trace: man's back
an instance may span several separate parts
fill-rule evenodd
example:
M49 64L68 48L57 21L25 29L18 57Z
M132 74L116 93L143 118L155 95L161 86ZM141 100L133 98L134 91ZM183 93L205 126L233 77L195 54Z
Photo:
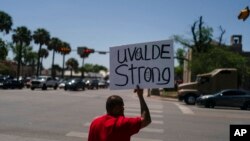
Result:
M127 118L123 116L114 117L109 115L104 115L95 119L94 120L91 125L90 128L88 140L89 141L130 141L130 137L134 134L138 133L141 127L141 118L139 117L131 118Z

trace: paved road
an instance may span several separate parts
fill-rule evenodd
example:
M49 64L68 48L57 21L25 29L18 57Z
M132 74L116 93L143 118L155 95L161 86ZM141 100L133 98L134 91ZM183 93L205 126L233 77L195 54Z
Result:
M87 141L88 129L90 123L93 118L101 114L105 113L105 102L107 97L112 94L120 95L124 98L125 106L125 115L130 116L135 116L140 115L140 109L137 97L131 90L114 91L104 90L69 91L65 92L64 90L49 90L45 91L39 90L32 91L28 89L24 89L22 90L0 90L0 141L83 141ZM194 106L188 106L180 102L161 99L154 97L146 97L153 121L151 125L144 129L138 134L132 137L132 141L196 141L200 140L207 141L229 141L229 124L250 124L250 111L244 111L237 109L221 108L211 109L201 108Z

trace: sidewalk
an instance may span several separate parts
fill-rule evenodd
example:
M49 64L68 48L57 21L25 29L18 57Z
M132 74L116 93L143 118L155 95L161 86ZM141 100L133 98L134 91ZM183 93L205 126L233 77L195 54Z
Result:
M152 95L154 94L148 95L149 91L147 91L147 95L150 99L151 96L153 98L162 100L167 101L176 101L177 103L178 100L177 95L178 94L174 91L163 92L163 90L160 90L160 94L158 95Z
M169 101L178 102L178 99L177 98L162 96L150 95L149 98L153 98L165 101Z

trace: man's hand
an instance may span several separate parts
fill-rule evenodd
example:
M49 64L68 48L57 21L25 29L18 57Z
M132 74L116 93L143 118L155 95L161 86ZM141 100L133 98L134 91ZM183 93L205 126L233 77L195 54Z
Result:
M141 88L137 85L137 87L138 88L134 89L134 93L137 93L138 96L143 96L143 89L139 89Z

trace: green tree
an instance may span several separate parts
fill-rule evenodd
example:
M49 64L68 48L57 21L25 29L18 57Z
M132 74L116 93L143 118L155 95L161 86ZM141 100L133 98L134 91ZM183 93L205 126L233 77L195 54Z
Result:
M12 35L12 39L15 44L16 42L16 46L19 46L19 48L17 52L18 52L18 62L17 73L17 77L19 80L20 72L20 68L22 57L23 46L28 46L30 43L32 39L31 32L27 27L23 26L19 27L18 26L15 30L14 28L14 34Z
M71 52L71 48L69 43L65 42L62 42L61 45L58 50L59 50L59 51L63 56L63 63L62 74L62 78L64 78L64 69L65 59L65 55L69 54Z
M39 53L32 51L29 52L28 51L24 60L26 61L24 61L27 66L31 66L32 70L32 72L31 70L33 76L35 73L34 74L35 70L35 66L37 62L36 63L38 54Z
M189 48L192 49L193 53L197 53L206 52L206 51L210 46L211 40L212 42L213 33L213 29L211 27L205 26L203 20L202 16L201 16L198 21L195 21L192 26L191 29L192 36L192 40L189 40L182 37L178 35L174 35L174 40L178 42L184 46Z
M31 59L29 57L31 56L29 54L33 52L32 49L33 49L32 46L24 46L23 49L22 53L23 53L22 57L23 55L23 64L25 65L29 65L27 64L31 62L29 60Z
M176 52L175 58L176 58L178 62L178 66L175 67L175 73L176 79L182 79L183 75L183 70L185 57L184 54L185 53L184 49L180 48L178 48Z
M70 58L66 61L66 65L69 69L70 67L71 73L71 78L72 76L72 72L73 70L76 71L78 70L79 63L78 62L75 58Z
M16 72L13 66L14 66L13 63L14 62L8 61L1 61L0 64L0 74L5 75L9 75L13 76L17 73Z
M12 27L12 20L11 16L10 16L6 13L2 11L0 11L0 32L5 32L6 34L10 33L8 32L11 31ZM8 54L8 46L5 44L4 39L3 41L0 37L0 60L5 60Z
M62 71L62 69L58 64L54 64L53 68L55 73L55 77L57 74L56 73L57 71L60 72Z
M3 32L7 33L8 35L9 31L11 31L13 23L12 21L12 17L8 14L2 11L0 11L0 31Z
M3 40L0 38L0 60L6 60L6 58L8 55L8 49Z
M84 71L87 72L93 72L93 64L86 63L84 66Z
M40 66L40 74L41 76L41 71L43 67L43 58L47 58L49 54L48 50L43 48L42 48L38 54L39 54L41 59L40 64L41 68Z
M185 58L184 53L185 55L185 50L181 48L178 48L176 52L176 58L178 62L179 66L183 67Z
M230 51L228 47L226 47L212 46L209 50L208 52L200 54L196 54L193 58L191 62L191 67L193 75L194 74L204 73L209 72L217 68L237 68L241 75L243 72L243 70L246 70L247 63L247 59L239 54L235 52Z
M50 41L49 40L48 49L51 50L52 50L52 63L51 67L52 77L55 77L56 73L55 72L54 65L55 53L61 51L58 49L60 49L62 42L61 40L55 37L52 37Z
M99 65L95 64L94 66L93 64L93 68L92 72L98 73L99 72L102 70L106 72L107 72L107 68L101 65Z
M38 77L40 62L40 57L41 55L39 54L41 49L43 45L48 45L48 44L50 40L50 33L46 30L42 28L39 28L35 31L34 32L33 37L35 44L39 44L38 56L37 61L37 74L36 74Z
M106 72L107 72L108 69L104 66L95 64L96 65L92 64L86 63L82 69L86 72L93 72L97 73L101 71L102 70Z

